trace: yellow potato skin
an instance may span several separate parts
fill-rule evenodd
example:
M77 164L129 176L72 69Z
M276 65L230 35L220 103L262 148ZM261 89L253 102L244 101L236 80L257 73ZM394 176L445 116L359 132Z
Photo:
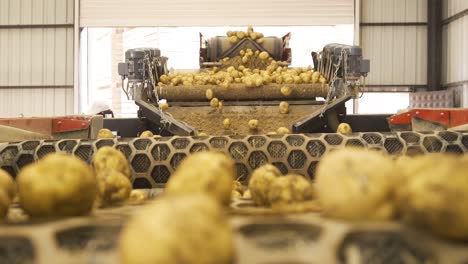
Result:
M110 130L105 128L101 129L98 132L97 138L99 139L110 138L114 138L114 136Z
M132 175L128 162L124 154L118 150L112 147L108 146L104 146L99 149L96 153L93 158L93 166L96 174L100 174L104 170L109 168L114 169L123 174L128 178L131 179Z
M152 138L154 135L151 131L147 130L145 131L144 131L140 134L140 138Z
M340 123L337 128L337 133L345 134L349 134L352 133L352 129L350 125L347 123Z
M128 199L132 190L132 185L130 181L127 176L116 170L112 169L106 169L97 174L99 200L103 206L117 205L122 203Z
M310 181L306 179L300 175L291 174L276 178L271 185L268 195L268 198L272 208L278 208L286 206L297 203L303 202L314 198L314 190L312 185Z
M468 202L468 163L464 162L462 158L446 154L428 154L419 156L412 157L412 162L405 165L402 174L403 183L398 190L397 195L398 207L402 215L403 221L425 228L439 236L456 240L468 240L468 211L466 205Z
M278 168L270 164L266 164L254 170L249 180L248 187L252 199L257 205L262 206L269 206L270 202L268 196L269 191L271 186L277 177L281 176L281 173Z
M222 207L211 197L201 194L193 194L178 196L168 196L158 199L151 204L146 206L132 217L121 233L119 247L120 263L124 264L145 263L182 263L205 264L228 264L233 263L234 256L233 233L227 217L224 213Z
M387 220L392 218L395 213L395 209L393 195L394 187L396 183L396 175L393 161L387 156L376 151L358 148L343 148L326 154L319 163L317 168L315 185L319 201L323 209L325 215L336 218L353 221L366 220Z
M83 161L76 157L63 154L49 154L41 160L36 163L30 164L23 168L17 177L19 197L21 207L32 217L53 217L83 215L88 214L91 210L97 194L97 183L95 175L88 165Z
M207 194L223 205L229 205L232 190L233 180L236 176L234 163L232 159L224 154L219 152L198 152L189 156L182 161L176 170L171 176L166 186L165 193L169 195L194 194L198 193Z

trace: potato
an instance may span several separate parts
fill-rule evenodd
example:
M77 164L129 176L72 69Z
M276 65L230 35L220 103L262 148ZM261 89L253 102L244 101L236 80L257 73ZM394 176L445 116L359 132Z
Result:
M210 106L213 108L217 108L219 104L219 102L218 98L212 98L210 102Z
M195 193L205 193L211 196L222 204L229 205L232 188L232 183L236 174L233 160L225 154L218 152L197 152L199 153L192 154L182 161L166 185L165 191L167 195L175 195Z
M264 42L264 38L263 37L261 38L256 39L256 42L259 44L263 44Z
M279 127L276 132L277 134L282 135L289 134L290 132L290 130L288 128L284 127Z
M209 135L203 132L201 132L196 135L201 137L203 136L207 136Z
M314 198L314 190L311 182L302 176L300 175L290 174L285 176L276 178L271 185L270 189L268 193L268 198L270 203L273 208L281 208L287 206L291 204L298 203L305 201L310 200Z
M244 190L242 183L237 180L235 180L233 181L233 185L232 187L233 191L236 191L242 194L243 192L243 188Z
M11 204L12 200L8 195L6 191L2 189L0 189L0 224L2 221L8 213L10 204Z
M290 87L286 86L282 86L280 89L281 94L285 96L285 97L289 97L291 94L292 93L292 89Z
M243 194L242 198L245 199L252 199L251 193L249 189L247 189Z
M238 31L236 34L237 37L240 41L242 39L246 36L245 32L241 31Z
M274 131L270 131L266 133L268 134L266 135L277 135L278 133Z
M324 84L326 83L326 80L322 75L319 79L319 83Z
M254 170L251 175L249 181L248 186L248 190L250 190L251 196L256 205L262 206L266 206L270 205L270 202L268 196L269 191L271 186L275 179L281 175L281 173L278 168L270 164L266 164Z
M405 174L403 184L400 184L397 193L398 206L401 212L404 221L425 228L439 236L451 239L468 241L468 212L466 205L468 202L468 164L458 157L447 154L427 154L410 158L412 163L406 163L406 170L402 171Z
M151 131L147 130L145 131L144 131L141 133L139 137L142 138L152 138L154 135Z
M104 128L102 130L101 128L98 132L97 138L99 139L108 138L114 138L114 137L113 133L108 129Z
M289 113L289 104L287 102L283 101L281 103L280 101L279 107L279 111L281 114L285 114Z
M140 203L146 201L148 198L147 194L142 190L138 189L134 189L136 190L131 190L130 194L128 198L128 201L131 203Z
M144 207L140 212L130 219L128 223L121 232L119 247L120 264L144 263L182 263L205 264L228 264L233 263L234 255L233 233L227 217L217 202L205 195L194 194L179 196L169 196L158 199L153 203Z
M212 89L207 89L205 93L206 97L208 100L212 100L213 98L213 93Z
M163 111L167 110L169 108L169 104L167 103L163 103L159 104L160 109Z
M251 32L249 35L249 36L252 40L256 40L257 38L257 33L255 32Z
M0 169L0 191L4 191L7 195L10 200L12 200L15 198L16 192L17 191L16 184L12 177L9 173L2 169Z
M258 120L254 119L252 119L248 121L248 126L250 130L254 130L258 129Z
M222 111L224 103L222 102L224 101L219 101L217 108L219 111Z
M249 33L252 33L254 31L252 26L250 24L247 29L248 34Z
M102 171L109 168L114 169L123 174L128 178L131 179L132 175L128 162L124 154L118 150L110 146L105 146L98 149L93 158L93 166L96 174L98 174Z
M314 84L318 82L320 77L320 72L316 71L317 72L313 72L312 75L312 83L314 83Z
M223 121L223 125L224 129L229 129L231 125L230 119L229 118L225 118Z
M349 134L352 133L352 129L350 125L347 123L340 123L337 128L337 133L345 134Z
M231 193L231 199L238 199L242 198L242 194L239 192L235 190L234 189Z
M237 40L239 40L237 36L230 36L229 39L231 43L235 43L239 41Z
M84 161L74 156L63 154L49 154L36 163L29 164L20 171L17 180L20 204L23 209L32 217L47 217L84 215L90 212L97 194L97 183L96 178L93 172Z
M132 185L128 177L115 169L107 168L96 175L98 183L98 197L100 202L102 206L113 205L117 205L122 203L127 200L130 195L132 189Z
M316 181L315 186L319 200L325 215L332 217L348 220L356 221L363 220L386 220L390 219L394 216L395 210L394 201L392 197L396 180L396 175L392 160L387 156L379 152L361 148L343 148L324 155L318 165L316 173Z

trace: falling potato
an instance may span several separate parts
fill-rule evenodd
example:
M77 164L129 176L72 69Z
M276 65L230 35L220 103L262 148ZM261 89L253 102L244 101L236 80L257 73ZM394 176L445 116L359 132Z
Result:
M219 102L218 98L212 98L210 102L210 106L213 108L217 108L219 104Z
M100 174L104 170L109 168L114 169L126 176L127 178L131 179L132 175L128 162L126 158L123 153L113 147L107 146L99 148L93 158L93 166L96 174Z
M360 148L343 148L331 152L324 155L317 167L315 184L317 195L325 215L336 218L354 221L365 220L389 220L395 215L395 203L392 197L397 178L396 175L393 161L387 156L379 152Z
M105 206L119 205L126 201L129 197L132 189L132 185L130 181L127 176L118 171L114 169L107 168L96 175L98 184L98 196L100 205Z
M238 199L242 198L242 194L239 192L235 190L232 190L231 195L231 199Z
M198 193L208 194L214 198L220 203L224 205L229 205L233 180L236 174L233 160L226 155L220 152L197 152L199 153L192 154L182 161L176 170L171 176L166 186L165 193L168 195L176 195Z
M114 137L113 133L108 129L104 128L102 130L101 128L98 132L97 138L99 139L110 138L114 138Z
M160 109L164 111L168 109L169 108L169 104L167 103L163 103L159 104Z
M67 154L57 154L53 153L46 156L37 162L29 164L20 171L17 177L18 191L19 195L20 205L30 217L51 217L86 215L90 212L97 194L97 183L95 175L85 162L78 158Z
M208 100L212 100L213 98L213 93L212 89L207 89L205 93L205 95Z
M147 130L145 131L144 131L141 133L139 137L142 138L152 138L154 135L151 131Z
M230 119L229 118L225 118L223 121L223 125L224 129L229 129L231 125Z
M247 191L244 191L242 198L245 199L252 199L251 193L249 189L245 190Z
M278 168L271 164L267 164L258 168L253 171L248 184L248 189L250 192L252 199L257 205L262 206L266 206L270 205L270 201L268 196L271 186L277 177L280 177L281 173Z
M424 228L442 237L457 240L468 241L468 209L465 207L468 202L468 164L458 157L447 154L436 153L417 156L410 158L412 163L405 163L404 168L401 172L403 175L402 182L397 190L397 195L398 207L405 222Z
M352 133L352 129L350 125L347 123L340 123L337 128L337 133L345 134L349 134Z
M313 199L314 197L314 190L311 182L302 176L300 175L290 174L282 177L276 178L271 185L268 194L269 203L271 204L272 208L282 208L286 207L291 204L295 204Z
M120 263L124 264L143 263L183 263L206 264L229 264L234 263L234 255L233 232L228 219L220 205L209 196L200 194L177 196L168 196L158 199L151 204L146 206L134 216L130 220L121 233L119 243L119 251Z
M287 102L283 101L281 103L280 101L279 108L279 112L282 114L288 114L289 112L289 104Z
M250 119L252 120L249 120L248 125L249 129L252 130L256 130L258 127L258 120L254 119Z

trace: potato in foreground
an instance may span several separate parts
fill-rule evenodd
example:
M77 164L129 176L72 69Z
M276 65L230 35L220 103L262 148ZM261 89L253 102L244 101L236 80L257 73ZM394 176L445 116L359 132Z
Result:
M18 190L21 207L32 217L46 217L67 216L84 215L90 212L97 194L97 183L96 178L93 172L85 162L76 157L64 154L49 154L39 161L26 166L22 169L17 177Z
M205 264L227 264L233 263L234 251L232 230L229 224L228 219L220 205L214 200L208 196L200 194L177 196L166 196L145 207L131 219L121 233L119 248L121 264L140 263L182 263Z
M106 206L122 204L124 202L128 199L132 190L132 185L128 177L123 174L115 169L108 168L103 170L97 175L98 187L98 195L101 205Z
M271 185L268 195L269 201L273 208L287 206L291 204L303 202L314 198L314 190L311 182L302 176L300 175L291 174L276 178Z
M174 173L170 178L166 186L165 193L169 195L193 194L200 193L207 194L213 197L219 202L225 205L229 204L231 195L233 180L235 177L235 168L233 160L224 154L219 152L199 152L189 156L182 161Z
M410 163L406 164L406 168L403 173L404 184L401 184L397 194L398 206L400 210L404 221L414 224L421 227L425 227L432 232L442 237L460 240L468 240L468 209L466 205L468 201L468 163L463 162L459 157L446 154L429 154L421 156L413 157Z
M3 190L11 200L13 200L16 194L16 184L12 177L9 173L2 169L0 169L0 190Z
M271 164L267 164L258 168L253 171L249 181L248 188L250 191L252 199L257 205L262 206L266 206L270 205L268 194L272 184L281 174L278 168Z
M317 168L315 185L319 201L325 214L332 217L348 220L386 220L392 218L395 212L393 194L396 178L393 161L387 156L378 152L365 149L351 148L344 148L326 154L319 163Z
M5 217L8 211L10 205L14 198L16 194L16 184L13 179L9 174L9 173L1 169L0 170L0 220Z
M99 149L96 153L93 158L93 164L96 174L100 174L104 170L109 168L114 169L128 177L130 180L132 176L129 166L128 162L124 154L118 150L112 147L108 146L104 146Z
M147 130L146 130L142 132L139 137L142 138L151 138L155 135L151 132L153 131Z

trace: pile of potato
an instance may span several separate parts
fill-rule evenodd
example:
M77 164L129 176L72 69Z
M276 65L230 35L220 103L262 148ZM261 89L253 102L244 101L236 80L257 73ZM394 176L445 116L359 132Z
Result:
M247 87L251 88L258 87L269 84L313 84L317 83L326 84L326 79L318 72L314 72L310 67L302 68L289 68L286 66L281 66L278 62L271 60L264 70L256 68L253 69L243 65L265 53L269 56L265 51L260 53L254 53L250 48L245 51L241 50L241 54L244 53L242 57L242 64L237 67L231 65L225 69L220 69L216 67L199 73L171 73L161 76L158 86L162 86L166 85L173 86L182 85L186 86L201 85L219 85L228 89L231 84L243 84ZM289 93L285 88L284 92L287 97Z
M256 43L261 44L264 42L264 34L259 32L254 31L252 26L248 26L247 31L248 32L240 31L227 31L226 34L229 39L231 43L236 43L241 40L245 38L249 38L255 41Z
M254 170L249 180L248 187L252 200L259 206L270 206L274 209L280 209L299 204L311 200L315 197L314 188L311 182L303 176L294 174L290 174L283 176L279 170L274 165L266 164Z

